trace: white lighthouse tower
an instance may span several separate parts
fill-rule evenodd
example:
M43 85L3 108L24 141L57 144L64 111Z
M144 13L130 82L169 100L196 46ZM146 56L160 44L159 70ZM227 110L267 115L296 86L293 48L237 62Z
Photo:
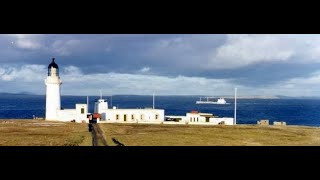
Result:
M53 58L51 63L49 64L48 69L48 75L45 81L46 87L46 116L45 114L46 120L58 120L58 112L61 108L60 95L60 86L62 83L59 76L59 70L58 65L54 62L55 58Z

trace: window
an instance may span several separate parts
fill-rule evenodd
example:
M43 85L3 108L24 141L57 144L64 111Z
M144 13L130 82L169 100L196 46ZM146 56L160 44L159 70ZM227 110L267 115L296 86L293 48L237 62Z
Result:
M133 116L132 114L131 119L134 120L134 115Z
M84 108L81 108L81 114L84 114Z
M198 121L198 116L197 118L197 123Z
M145 119L144 118L143 113L141 116L141 120Z
M119 115L117 114L116 116L116 120L119 120Z
M192 122L192 117L190 117L190 122Z
M155 117L156 121L158 118L158 114L156 114Z

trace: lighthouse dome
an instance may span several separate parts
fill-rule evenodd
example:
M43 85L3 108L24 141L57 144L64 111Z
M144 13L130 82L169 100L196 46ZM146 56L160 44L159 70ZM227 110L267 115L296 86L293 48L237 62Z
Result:
M50 69L52 67L58 69L58 65L56 64L54 60L56 59L54 58L52 58L52 62L49 64L48 69Z
M49 64L48 69L48 76L59 76L59 70L58 65L54 62L55 58L53 58L51 63Z

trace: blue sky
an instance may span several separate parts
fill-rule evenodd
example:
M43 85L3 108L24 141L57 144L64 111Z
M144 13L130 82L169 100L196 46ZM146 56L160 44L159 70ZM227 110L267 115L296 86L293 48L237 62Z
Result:
M45 94L44 80L46 76L47 67L54 56L60 68L60 73L62 81L62 95L98 95L100 88L106 95L117 94L150 94L155 93L161 95L233 95L234 87L238 88L239 95L268 95L307 96L320 96L320 35L306 35L284 34L278 35L254 34L164 34L50 34L18 34L1 34L0 39L0 79L1 87L0 92L29 92L37 94Z

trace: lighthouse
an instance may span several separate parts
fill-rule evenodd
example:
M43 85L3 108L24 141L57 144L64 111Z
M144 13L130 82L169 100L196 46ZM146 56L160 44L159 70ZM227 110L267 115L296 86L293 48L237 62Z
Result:
M48 69L48 75L46 79L45 78L46 92L46 112L45 119L48 120L58 120L58 113L61 108L60 93L61 89L60 87L62 83L59 76L59 70L58 66L55 62L55 58L53 58L51 63L49 64Z

